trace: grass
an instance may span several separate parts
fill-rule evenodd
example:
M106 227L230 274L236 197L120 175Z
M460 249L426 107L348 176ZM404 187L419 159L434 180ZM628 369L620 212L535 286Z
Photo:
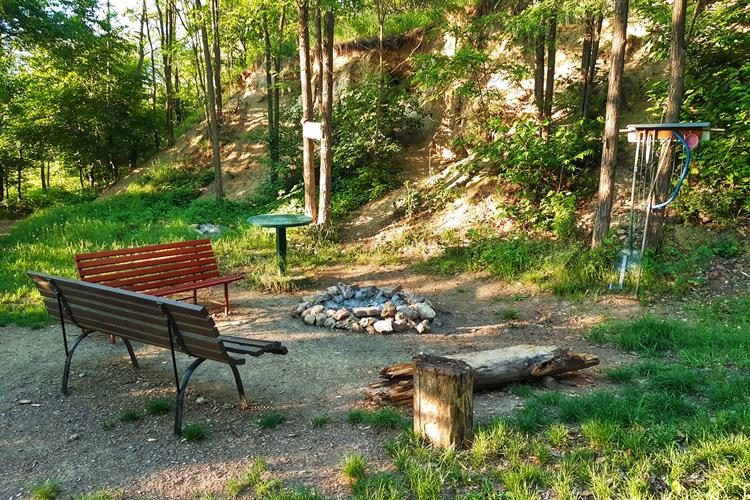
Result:
M506 309L496 312L497 316L504 320L514 320L519 318L520 312L516 309L510 308Z
M196 442L205 439L207 435L207 431L205 427L200 424L189 424L184 426L183 426L181 435L183 439L187 442Z
M273 429L283 424L287 421L287 416L285 413L276 411L271 411L261 414L257 420L257 425L262 428L267 429Z
M105 490L91 492L73 496L74 500L111 500L120 499L124 496L119 494L114 494L110 492Z
M342 466L342 474L350 483L355 484L364 478L367 466L367 461L363 454L356 454L348 455L344 460Z
M145 409L148 414L155 416L168 414L172 408L172 402L170 399L162 398L155 398L147 401L145 405Z
M51 480L45 480L31 487L30 492L31 498L35 500L52 500L56 499L63 489L58 482Z
M391 408L382 408L373 411L367 410L353 410L348 413L347 418L348 422L354 424L365 424L380 429L400 429L405 427L408 423L402 414Z
M233 498L238 496L252 493L252 498L268 500L323 500L313 489L305 487L285 487L280 480L269 477L268 470L268 465L265 460L258 458L248 467L233 477L228 481L226 490L228 495Z
M750 336L750 297L719 301L691 310L687 322L653 317L611 322L593 330L590 338L642 356L638 362L608 371L608 376L617 386L574 395L551 391L538 391L527 385L511 386L510 391L525 400L513 414L502 416L477 427L470 448L459 452L444 452L428 445L407 431L386 446L397 472L376 487L368 478L359 481L353 493L367 489L364 498L576 498L590 494L597 498L742 498L750 496L750 351L747 347Z
M319 415L315 416L311 419L311 423L312 427L317 428L321 428L327 426L331 421L331 417L327 415L323 414L324 415Z
M100 423L100 429L106 432L110 431L114 429L116 425L115 423L109 420L105 420Z
M141 415L139 411L133 410L125 410L120 414L118 418L120 422L127 423L135 422L141 419Z

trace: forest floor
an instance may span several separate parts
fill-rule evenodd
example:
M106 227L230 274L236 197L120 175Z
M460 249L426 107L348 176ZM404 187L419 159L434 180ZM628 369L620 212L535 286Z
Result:
M173 396L168 352L146 346L136 348L141 370L132 370L122 344L113 345L101 336L84 341L73 362L70 396L60 397L59 382L64 358L58 325L36 330L14 327L3 328L0 351L0 419L3 437L0 443L0 498L23 494L32 483L52 479L60 484L66 496L96 490L154 498L191 498L200 493L225 491L228 480L258 457L265 458L273 475L286 482L312 486L327 498L345 496L351 489L339 471L344 457L355 452L365 454L375 470L389 470L393 467L382 445L398 433L346 422L347 413L361 404L366 383L376 380L379 367L408 359L418 352L448 354L528 343L557 345L599 355L602 365L560 382L559 392L575 393L606 385L604 370L632 362L637 357L592 344L585 339L592 326L608 318L638 316L644 309L633 300L611 297L578 303L536 293L524 285L499 283L476 275L441 279L396 267L336 266L325 269L297 293L281 295L252 292L237 286L232 292L233 312L230 318L216 317L220 330L236 335L282 341L290 349L287 356L264 355L241 368L252 407L248 412L239 411L230 373L222 364L208 363L199 368L188 389L185 422L202 424L208 431L205 441L186 443L172 436L172 414L150 417L143 408L148 399ZM429 335L407 333L377 336L310 327L288 313L302 296L340 281L387 285L398 283L431 299L445 324ZM477 422L514 411L523 401L507 389L477 394L475 405ZM270 411L283 412L287 421L273 430L258 427L257 418ZM311 418L327 414L331 423L319 428L311 426ZM510 308L517 310L517 320L501 320L501 312ZM119 418L131 410L141 417L135 422L120 422ZM180 359L181 368L190 360Z

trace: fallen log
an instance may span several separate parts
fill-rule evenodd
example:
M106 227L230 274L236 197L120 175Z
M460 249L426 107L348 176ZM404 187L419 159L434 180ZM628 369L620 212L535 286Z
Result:
M522 381L529 381L576 371L599 364L599 357L589 354L576 352L554 346L518 345L512 347L451 355L445 357L463 361L473 368L474 374L473 391L497 388L510 383ZM379 372L380 380L369 384L365 394L366 400L378 406L388 405L395 406L411 406L413 398L413 362L405 362L384 367Z

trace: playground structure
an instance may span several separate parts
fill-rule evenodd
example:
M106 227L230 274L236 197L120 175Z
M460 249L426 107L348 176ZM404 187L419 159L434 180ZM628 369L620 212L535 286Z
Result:
M642 270L641 263L648 244L648 229L653 212L664 210L677 198L689 170L693 151L700 143L710 140L710 122L690 122L688 123L632 124L620 132L627 133L628 142L635 143L635 148L629 205L630 209L626 246L621 250L618 268L618 282L610 284L610 290L623 290L627 273L635 271L635 296L639 295ZM674 187L669 197L664 200L656 200L657 173L662 165L669 168Z

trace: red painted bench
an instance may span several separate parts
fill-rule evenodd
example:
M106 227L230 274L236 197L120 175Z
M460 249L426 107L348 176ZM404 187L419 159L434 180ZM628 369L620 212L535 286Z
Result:
M75 255L75 261L80 279L89 282L155 296L169 296L192 292L193 302L197 304L197 290L220 285L224 286L224 313L229 314L228 284L243 279L245 274L220 275L211 242L207 239L154 245Z

